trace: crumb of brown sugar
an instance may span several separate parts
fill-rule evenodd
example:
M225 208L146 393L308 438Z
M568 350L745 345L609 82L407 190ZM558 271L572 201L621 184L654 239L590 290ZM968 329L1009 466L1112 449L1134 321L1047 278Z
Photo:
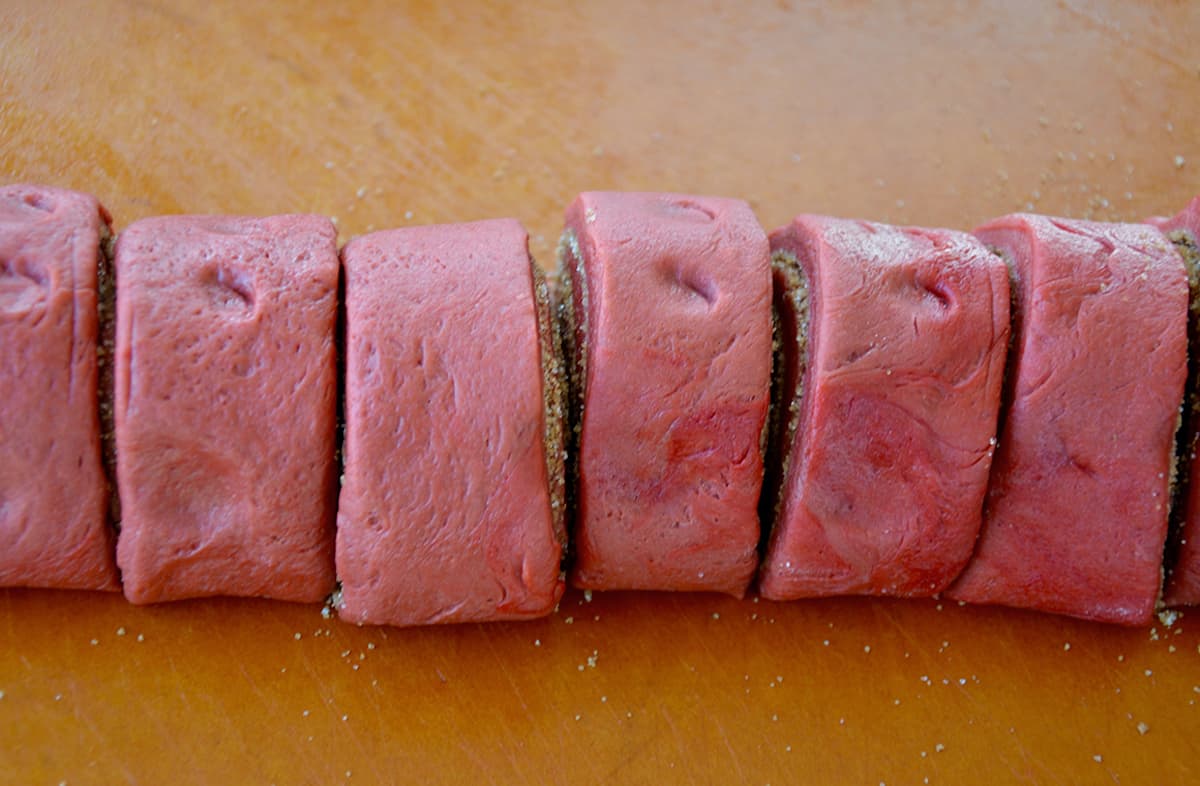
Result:
M1177 611L1168 609L1158 613L1158 618L1165 627L1170 628L1177 622L1181 615Z

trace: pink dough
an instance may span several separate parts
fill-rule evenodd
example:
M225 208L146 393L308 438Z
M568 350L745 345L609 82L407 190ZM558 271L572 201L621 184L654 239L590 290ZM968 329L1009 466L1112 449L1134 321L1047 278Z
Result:
M568 208L566 247L576 245L587 284L575 280L580 327L585 334L586 370L580 431L573 584L594 589L712 590L739 596L745 592L756 568L759 531L757 508L763 476L761 442L768 409L771 360L771 278L767 240L748 205L737 200L650 193L584 193Z
M173 216L138 221L119 236L116 254L118 284L117 319L116 427L119 489L123 517L117 552L127 598L136 604L215 595L257 596L304 602L319 601L334 589L333 534L335 491L335 333L338 275L336 232L328 219L315 216L284 216L264 219L211 216Z
M1159 591L1174 437L1186 377L1188 285L1182 258L1157 229L1144 225L1108 224L1015 214L994 221L975 231L984 244L999 250L1015 268L1017 281L1013 361L1008 373L1008 408L1002 424L980 540L973 560L947 594L952 599L1030 608L1102 621L1136 625L1149 622Z
M760 576L762 596L777 600L848 594L927 596L940 591L956 577L970 558L979 529L995 432L1009 331L1009 288L1005 264L969 235L955 231L906 228L816 216L801 216L771 235L772 250L794 256L807 275L810 317L799 419L788 463L789 471L780 488L780 507Z
M1200 461L1196 460L1200 436L1200 413L1197 409L1198 401L1188 402L1185 424L1187 431L1183 436L1183 455L1178 470L1181 482L1185 482L1184 494L1178 504L1183 505L1178 517L1179 526L1173 537L1170 552L1173 558L1168 566L1164 600L1167 605L1200 605ZM1188 252L1193 255L1193 266L1200 266L1200 197L1196 197L1181 213L1173 218L1157 220L1153 222L1171 238L1187 246ZM1200 309L1200 304L1192 302L1191 310ZM1193 363L1199 363L1200 359L1193 358Z
M107 235L109 216L92 196L53 188L17 185L0 188L0 585L99 590L119 590L107 512L109 491L101 459L98 388L98 263L102 233Z
M342 588L339 616L357 623L405 625L532 618L549 614L562 594L561 547L551 506L538 323L526 233L515 220L499 220L457 225L418 227L374 233L352 240L343 251L346 299L346 373L344 473L338 512L337 566Z

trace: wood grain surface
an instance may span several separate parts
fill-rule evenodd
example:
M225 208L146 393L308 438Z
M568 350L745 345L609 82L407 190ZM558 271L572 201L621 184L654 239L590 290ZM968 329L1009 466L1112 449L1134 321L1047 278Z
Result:
M565 204L581 189L656 189L747 197L770 229L801 210L963 228L1016 209L1113 220L1175 211L1200 189L1200 5L1184 0L1149 2L680 3L497 3L9 2L0 5L0 182L34 181L92 191L112 209L118 228L146 215L179 212L320 212L336 216L344 239L376 228L513 215L530 227L534 256L550 266ZM775 604L702 595L568 594L555 615L541 622L408 630L358 628L321 617L320 608L250 600L208 600L141 609L104 594L0 589L0 784L664 783L723 784L1196 783L1200 775L1200 612L1151 630L1129 630L1001 609L861 599Z

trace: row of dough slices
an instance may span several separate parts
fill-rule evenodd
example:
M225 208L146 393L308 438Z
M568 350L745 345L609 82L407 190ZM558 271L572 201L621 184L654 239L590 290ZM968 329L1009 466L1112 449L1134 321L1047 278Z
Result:
M222 594L317 602L332 594L339 615L356 622L400 625L530 618L551 612L569 581L580 588L747 592L778 600L848 594L949 597L1143 625L1160 606L1200 603L1200 482L1195 482L1196 374L1187 367L1197 284L1200 197L1175 218L1119 225L1015 214L966 233L803 215L768 237L740 200L647 193L584 193L568 208L554 293L528 255L526 232L513 220L390 230L356 238L339 251L334 226L325 217L168 216L137 221L112 240L108 213L89 195L34 185L0 188L0 585L121 590L136 604Z

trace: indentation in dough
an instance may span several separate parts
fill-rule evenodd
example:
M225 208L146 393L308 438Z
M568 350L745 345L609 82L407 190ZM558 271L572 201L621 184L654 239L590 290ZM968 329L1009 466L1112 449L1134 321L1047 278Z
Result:
M918 275L914 281L914 286L921 292L922 297L936 304L943 310L948 310L956 304L954 294L943 281L926 276Z
M712 307L718 298L719 293L716 283L708 273L694 266L690 266L679 260L667 260L663 266L663 273L669 285L689 293L702 299L708 307Z
M252 278L243 271L224 264L217 264L203 268L202 281L207 290L209 299L213 307L224 311L245 312L252 312L255 304L255 295Z
M0 313L17 314L25 313L46 298L49 282L46 271L39 266L31 264L20 258L11 260L0 258Z
M38 192L33 192L25 195L22 201L27 205L38 210L49 213L53 212L56 206L54 201L49 195Z
M669 207L682 218L705 222L710 222L716 219L716 215L714 211L707 207L689 199L678 199L669 203Z

